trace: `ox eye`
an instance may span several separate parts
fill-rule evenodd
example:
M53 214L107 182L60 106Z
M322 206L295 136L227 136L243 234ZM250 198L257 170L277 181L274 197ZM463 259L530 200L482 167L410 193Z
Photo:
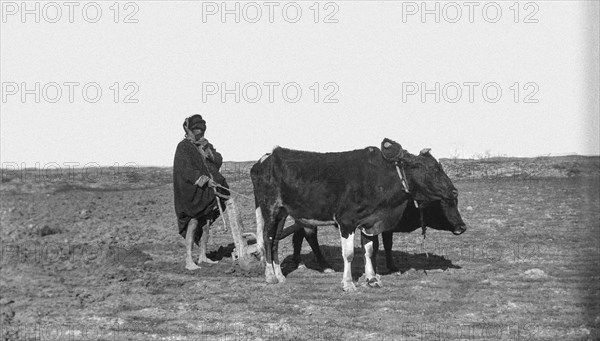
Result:
M458 197L458 192L456 189L452 191L453 197L456 198Z

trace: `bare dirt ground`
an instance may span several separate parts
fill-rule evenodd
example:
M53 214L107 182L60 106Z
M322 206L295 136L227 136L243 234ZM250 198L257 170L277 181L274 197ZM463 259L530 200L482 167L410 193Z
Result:
M595 340L600 338L600 182L596 160L583 167L562 160L547 167L555 177L505 175L516 168L505 162L502 167L474 164L470 173L448 160L444 164L460 192L460 209L470 229L461 236L429 229L424 243L419 232L394 236L394 255L400 271L392 274L386 269L382 251L377 263L384 287L376 290L362 286L363 259L358 237L353 269L360 290L355 295L341 292L342 263L338 232L331 228L320 228L319 235L324 253L337 273L321 273L306 242L302 252L308 269L295 269L291 261L291 237L279 245L287 283L275 285L265 284L262 265L245 272L231 261L232 237L218 220L211 232L209 257L221 261L193 272L184 269L184 243L176 230L170 169L147 168L115 175L108 171L93 180L75 174L72 178L15 174L3 178L0 203L1 243L0 317L2 340L461 340ZM250 196L253 190L247 173L234 171L224 171L233 189ZM238 197L246 230L255 232L253 202ZM493 177L481 175L484 168L509 170Z

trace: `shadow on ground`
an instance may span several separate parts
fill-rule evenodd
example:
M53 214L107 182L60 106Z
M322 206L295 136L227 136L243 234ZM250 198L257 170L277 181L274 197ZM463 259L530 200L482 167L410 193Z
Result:
M377 273L384 275L395 273L404 273L411 269L418 271L438 270L457 269L461 269L461 267L453 264L451 260L439 255L428 253L412 254L407 252L399 251L392 251L392 255L395 261L397 269L392 270L388 269L386 265L384 252L380 250L377 256ZM327 246L321 246L321 250L325 258L336 272L343 272L343 262L342 258L341 247ZM364 272L364 254L361 248L355 248L354 253L354 258L352 262L352 273L355 280L361 277ZM316 260L313 252L301 255L303 261L307 268L318 271L324 270ZM297 269L297 265L292 261L292 255L288 255L282 262L282 270L285 276Z

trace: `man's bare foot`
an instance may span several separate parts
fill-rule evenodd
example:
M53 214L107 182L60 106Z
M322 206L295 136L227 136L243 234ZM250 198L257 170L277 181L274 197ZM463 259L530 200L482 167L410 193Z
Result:
M205 256L203 257L201 256L200 258L199 256L198 263L201 263L214 264L218 263L218 261L214 261Z
M192 261L188 261L187 263L186 261L186 269L189 270L196 270L202 268L196 264Z

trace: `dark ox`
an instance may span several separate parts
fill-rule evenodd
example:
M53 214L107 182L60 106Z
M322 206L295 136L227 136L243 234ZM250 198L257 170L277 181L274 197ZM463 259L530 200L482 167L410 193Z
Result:
M288 215L301 224L311 226L334 225L339 227L344 264L343 287L347 292L355 290L351 272L351 264L354 254L354 234L357 227L361 232L361 239L365 254L365 272L368 283L380 285L372 261L374 243L378 243L378 234L393 231L402 217L408 203L413 199L424 208L433 205L440 205L442 213L456 235L467 230L457 207L458 192L438 162L426 150L417 156L407 153L398 143L384 138L381 151L376 146L354 151L334 153L321 153L291 150L278 147L269 155L264 157L252 167L251 172L255 195L258 245L262 251L266 264L265 275L268 283L284 282L286 278L282 274L278 257L278 241L285 235L284 224ZM400 179L401 170L405 170L407 187Z

